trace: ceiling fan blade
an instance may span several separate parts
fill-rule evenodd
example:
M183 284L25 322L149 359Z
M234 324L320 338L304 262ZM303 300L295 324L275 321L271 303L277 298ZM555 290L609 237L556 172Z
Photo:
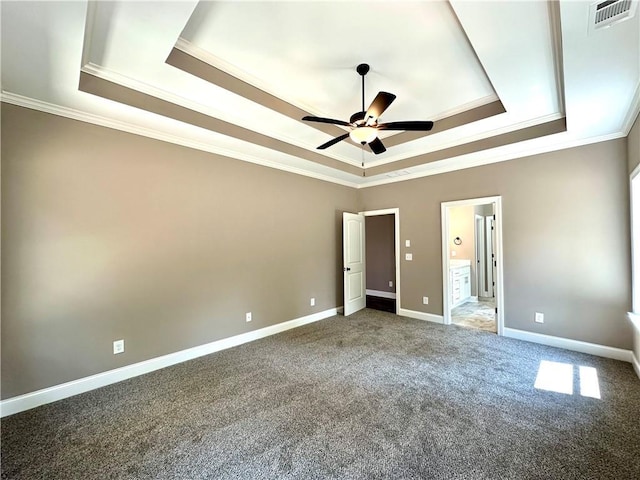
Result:
M393 130L416 131L430 131L433 127L434 123L431 121L400 121L398 122L393 122L378 124L377 127L380 130Z
M304 121L310 121L315 122L332 124L346 126L352 126L348 122L340 120L333 119L320 117L310 116L306 116L301 119Z
M376 154L380 154L386 151L386 149L384 145L379 138L375 138L374 140L368 143L368 144L372 151Z
M329 141L322 145L316 148L318 149L325 149L349 137L349 132L345 134L337 137Z
M369 120L370 118L377 119L389 106L395 99L396 95L386 92L381 91L377 95L369 107L366 113L365 120Z

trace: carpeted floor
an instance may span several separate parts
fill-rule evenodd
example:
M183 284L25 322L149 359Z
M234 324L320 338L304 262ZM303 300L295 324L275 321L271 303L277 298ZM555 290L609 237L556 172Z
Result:
M495 298L486 298L488 299L470 300L463 304L456 307L451 310L451 315L452 323L461 326L481 329L489 332L496 333L497 331L495 309Z
M510 479L640 479L640 382L630 364L513 340L478 330L451 327L399 317L385 312L365 310L346 318L339 316L2 419L2 479L10 479ZM573 395L534 389L539 365L544 359L575 366ZM601 399L580 396L578 366L597 369Z

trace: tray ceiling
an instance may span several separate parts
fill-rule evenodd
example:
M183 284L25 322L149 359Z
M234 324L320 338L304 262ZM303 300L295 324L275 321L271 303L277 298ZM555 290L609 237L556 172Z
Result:
M589 2L193 2L2 2L2 100L137 133L244 160L357 187L438 173L626 135L638 110L640 78L640 23L637 16L605 30L587 33ZM389 150L379 156L347 140L321 152L315 147L344 132L339 126L302 123L301 116L308 114L347 120L360 106L360 78L354 68L364 61L372 66L366 78L366 105L382 89L398 96L383 116L382 121L435 120L435 128L429 133L400 133L380 135Z

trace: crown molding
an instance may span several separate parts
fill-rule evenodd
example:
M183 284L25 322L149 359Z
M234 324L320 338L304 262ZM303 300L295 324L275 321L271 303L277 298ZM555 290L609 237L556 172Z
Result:
M95 22L97 6L96 2L91 1L87 3L87 8L85 20L85 25L81 60L83 65L90 63L90 58L92 45L95 26Z
M228 118L221 112L209 107L156 87L144 82L138 81L114 71L92 63L88 63L81 68L81 72L83 72L93 76L130 89L200 113L213 118L219 119L232 124L236 125L236 119ZM301 143L298 139L285 135L274 135L270 134L270 137L306 150L308 150L308 146ZM358 161L334 154L325 156L349 165L360 168L362 164Z
M637 86L628 111L622 124L622 129L621 129L625 136L629 135L630 131L640 114L640 81Z
M263 106L334 137L343 134L346 130L341 127L319 123L310 123L302 122L301 118L306 115L330 116L300 102L294 103L280 96L264 81L256 78L235 66L183 38L179 38L165 63L196 76L210 83L235 93ZM496 92L430 116L435 122L435 130L428 132L396 132L384 131L380 138L388 145L395 146L428 136L436 135L442 131L455 128L506 112ZM344 156L334 156L325 151L323 155L349 162ZM489 108L493 104L499 104L501 109ZM355 148L360 149L359 145L351 144ZM440 125L446 125L441 130Z
M492 149L465 155L459 158L447 159L434 162L425 170L418 172L409 172L407 168L402 172L408 172L397 176L373 180L368 182L360 183L356 188L361 189L405 181L440 174L449 173L454 171L502 162L576 147L613 140L626 137L622 131L610 134L574 140L569 140L564 142L525 148L516 152L511 152L496 155L495 151L508 146L502 146ZM389 175L395 172L390 172L382 175ZM479 154L480 158L474 158Z
M276 97L284 100L288 103L306 111L313 115L324 116L330 115L330 112L319 112L312 106L305 103L284 98L281 93L273 90L268 83L254 76L242 69L187 40L180 36L173 47L183 52L234 77ZM431 120L436 121L500 100L497 94L493 93L431 116Z
M4 91L0 95L0 102L27 108L75 120L121 131L187 147L233 159L255 164L324 181L349 187L356 188L358 184L326 175L291 166L281 164L232 150L215 147L208 143L198 141L141 126L70 108Z
M450 109L431 116L430 120L436 122L452 116L467 112L470 110L487 105L493 102L500 101L499 97L495 94L491 94L466 103L460 105ZM394 134L398 136L398 133Z
M552 40L555 72L556 90L558 98L558 109L564 114L567 112L565 110L566 100L564 78L564 60L563 53L562 32L560 6L559 2L548 2L549 17Z
M422 171L414 173L405 168L400 175L395 172L387 173L385 178L367 181L365 177L359 178L360 182L352 182L290 166L280 164L250 155L216 147L210 144L173 135L160 131L86 112L23 96L2 90L0 94L0 102L23 107L137 135L183 146L225 157L271 168L352 188L360 189L401 182L500 162L612 140L626 137L635 119L632 107L625 123L629 125L626 132L618 132L600 136L557 143L550 145L531 147L515 152L511 152L496 156L494 151L504 147L482 151L478 159L476 154L469 154L457 159L447 159L435 162ZM638 111L638 91L636 91L635 110Z
M419 154L419 156L425 155L443 150L460 146L470 143L517 131L560 119L564 117L561 113L557 112L556 113L534 118L520 122L511 124L501 127L471 135L448 142L439 144L437 148L429 149ZM405 157L400 156L392 157L387 160L379 160L368 163L366 168L372 168L395 163L401 161L410 159L413 157Z

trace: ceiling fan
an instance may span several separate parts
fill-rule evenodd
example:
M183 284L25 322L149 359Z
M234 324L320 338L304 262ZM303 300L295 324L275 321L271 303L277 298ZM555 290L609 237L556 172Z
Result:
M382 123L378 123L379 118L395 99L396 95L386 92L380 91L365 112L364 101L365 96L364 85L365 76L370 69L369 65L364 63L357 66L356 71L362 78L362 111L354 113L350 118L349 122L334 119L312 116L305 116L301 120L332 124L349 127L350 131L331 140L321 145L316 149L325 149L349 137L355 142L363 145L367 144L375 154L381 154L387 150L376 134L380 130L415 131L430 131L433 127L433 121L405 121Z

